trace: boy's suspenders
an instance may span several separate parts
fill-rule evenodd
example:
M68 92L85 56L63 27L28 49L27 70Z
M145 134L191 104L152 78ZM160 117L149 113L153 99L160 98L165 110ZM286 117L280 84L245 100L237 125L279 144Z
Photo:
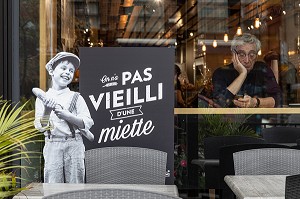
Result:
M72 98L71 105L70 103L69 111L72 113L74 111L76 104L78 98L80 94L77 92L75 92ZM75 138L75 131L72 124L70 122L66 121L66 123L67 123L69 127L71 132L72 132L72 138ZM47 130L48 138L50 139L51 134L50 130Z
M74 108L75 109L78 98L80 94L77 92L75 92L72 98L72 100L70 104L69 111L69 112L73 112ZM75 138L75 131L72 124L67 121L65 122L68 124L69 128L72 133L72 138ZM50 130L47 130L48 136L49 140L51 135L51 134Z
M70 112L72 113L75 108L76 104L77 101L80 94L77 92L75 92L72 99L69 109L69 113ZM70 124L67 120L66 123L67 123L69 127L71 132L72 132L72 138L75 138L75 131L72 124Z

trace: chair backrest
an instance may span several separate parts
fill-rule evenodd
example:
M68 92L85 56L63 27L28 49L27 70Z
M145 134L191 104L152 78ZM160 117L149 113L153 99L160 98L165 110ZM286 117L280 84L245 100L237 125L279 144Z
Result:
M260 149L256 149L246 150L238 152L233 153L234 165L235 171L235 175L294 175L300 173L300 150L296 149L280 148L262 148Z
M285 199L299 199L300 193L300 174L296 175L294 175L288 176L286 177L285 192Z
M224 146L231 145L241 144L246 143L262 143L266 142L263 139L255 137L236 135L238 136L216 136L204 138L204 153L205 159L219 159L219 149ZM219 167L212 165L205 165L204 172L205 170L205 188L210 189L217 189L220 187L219 172Z
M43 199L132 199L136 198L145 199L180 199L180 197L172 196L153 192L149 192L140 190L120 189L85 189L83 190L68 191L45 196L44 195Z
M165 184L166 171L167 159L167 153L165 152L153 149L134 147L105 147L101 148L97 148L85 151L86 177L86 182L89 183L117 184Z
M235 136L215 136L204 138L204 155L206 159L219 159L219 151L220 147L231 145L239 144L254 143L265 143L265 140L261 138L256 137L244 136L239 135Z
M252 144L244 144L232 145L221 147L219 151L220 153L219 165L220 189L222 189L222 198L230 199L234 199L235 198L233 193L226 183L225 184L224 177L227 175L235 175L234 167L233 154L234 153L240 151L252 149L265 148L289 148L289 146L277 144L270 144L266 143L260 144L262 143L254 144L256 143Z
M300 128L288 126L275 126L277 127L265 128L264 128L261 130L262 136L265 140L266 142L271 143L296 143L296 139L300 139Z

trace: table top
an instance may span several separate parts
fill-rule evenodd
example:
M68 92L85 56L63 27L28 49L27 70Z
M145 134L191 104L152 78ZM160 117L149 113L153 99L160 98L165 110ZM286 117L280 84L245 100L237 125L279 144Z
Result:
M149 191L174 196L179 196L178 191L176 185L145 185L137 184L139 185L133 184L78 184L58 183L32 183L27 186L29 189L21 192L12 198L15 199L40 199L44 196L50 195L56 193L67 191L78 190L82 189L105 188L132 189L145 191Z
M224 180L234 193L237 197L239 199L284 199L285 197L285 185L286 175L237 175L233 176L225 176Z

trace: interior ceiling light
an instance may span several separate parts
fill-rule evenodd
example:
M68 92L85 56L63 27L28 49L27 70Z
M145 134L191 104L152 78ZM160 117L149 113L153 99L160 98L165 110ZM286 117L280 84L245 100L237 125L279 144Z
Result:
M242 35L242 30L240 24L240 20L241 16L239 15L238 23L238 27L237 30L236 35ZM240 12L240 14L241 14L241 13Z
M129 7L133 6L133 0L124 0L123 7Z
M213 47L216 48L217 47L217 43L216 38L215 36L213 43Z
M258 53L259 57L262 53L261 50L259 50Z
M260 23L258 11L258 2L259 4L258 0L257 1L257 12L255 20L254 25L255 28L259 28L260 27Z
M224 41L227 42L228 42L228 34L226 32L224 35Z
M206 45L204 43L202 46L202 51L205 52L206 50Z
M236 34L238 35L242 35L242 30L240 26L238 26Z
M255 19L254 26L255 28L259 28L260 26L260 22L258 14Z

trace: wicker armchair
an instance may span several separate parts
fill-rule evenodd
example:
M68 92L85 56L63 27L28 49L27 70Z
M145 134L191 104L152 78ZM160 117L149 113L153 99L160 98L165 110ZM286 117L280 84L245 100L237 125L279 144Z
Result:
M220 159L219 152L220 148L226 146L239 144L254 143L262 143L266 142L263 139L255 137L243 136L237 135L239 136L218 136L208 137L204 139L204 151L205 159ZM213 164L206 164L204 165L205 177L205 188L208 189L219 189L220 187L219 170L220 170L219 166L217 166Z
M180 197L173 196L157 193L138 190L122 189L88 189L90 190L84 189L86 190L80 190L64 192L54 194L42 197L44 198L42 199L132 199L136 198L143 199L180 199Z
M300 150L296 149L280 148L263 148L257 149L246 150L234 153L233 154L234 163L235 175L295 175L300 173Z
M167 153L165 152L152 149L135 147L105 147L101 148L98 148L85 151L86 177L86 182L89 183L116 184L165 184L166 171L167 159Z
M235 175L233 153L241 151L253 149L268 148L291 148L285 145L275 144L267 144L261 143L257 144L253 143L255 144L240 144L225 146L220 148L220 154L219 152L220 158L220 166L219 164L220 170L220 188L223 190L221 191L222 197L220 198L227 199L233 199L235 198L234 194L224 180L225 176L228 175Z

